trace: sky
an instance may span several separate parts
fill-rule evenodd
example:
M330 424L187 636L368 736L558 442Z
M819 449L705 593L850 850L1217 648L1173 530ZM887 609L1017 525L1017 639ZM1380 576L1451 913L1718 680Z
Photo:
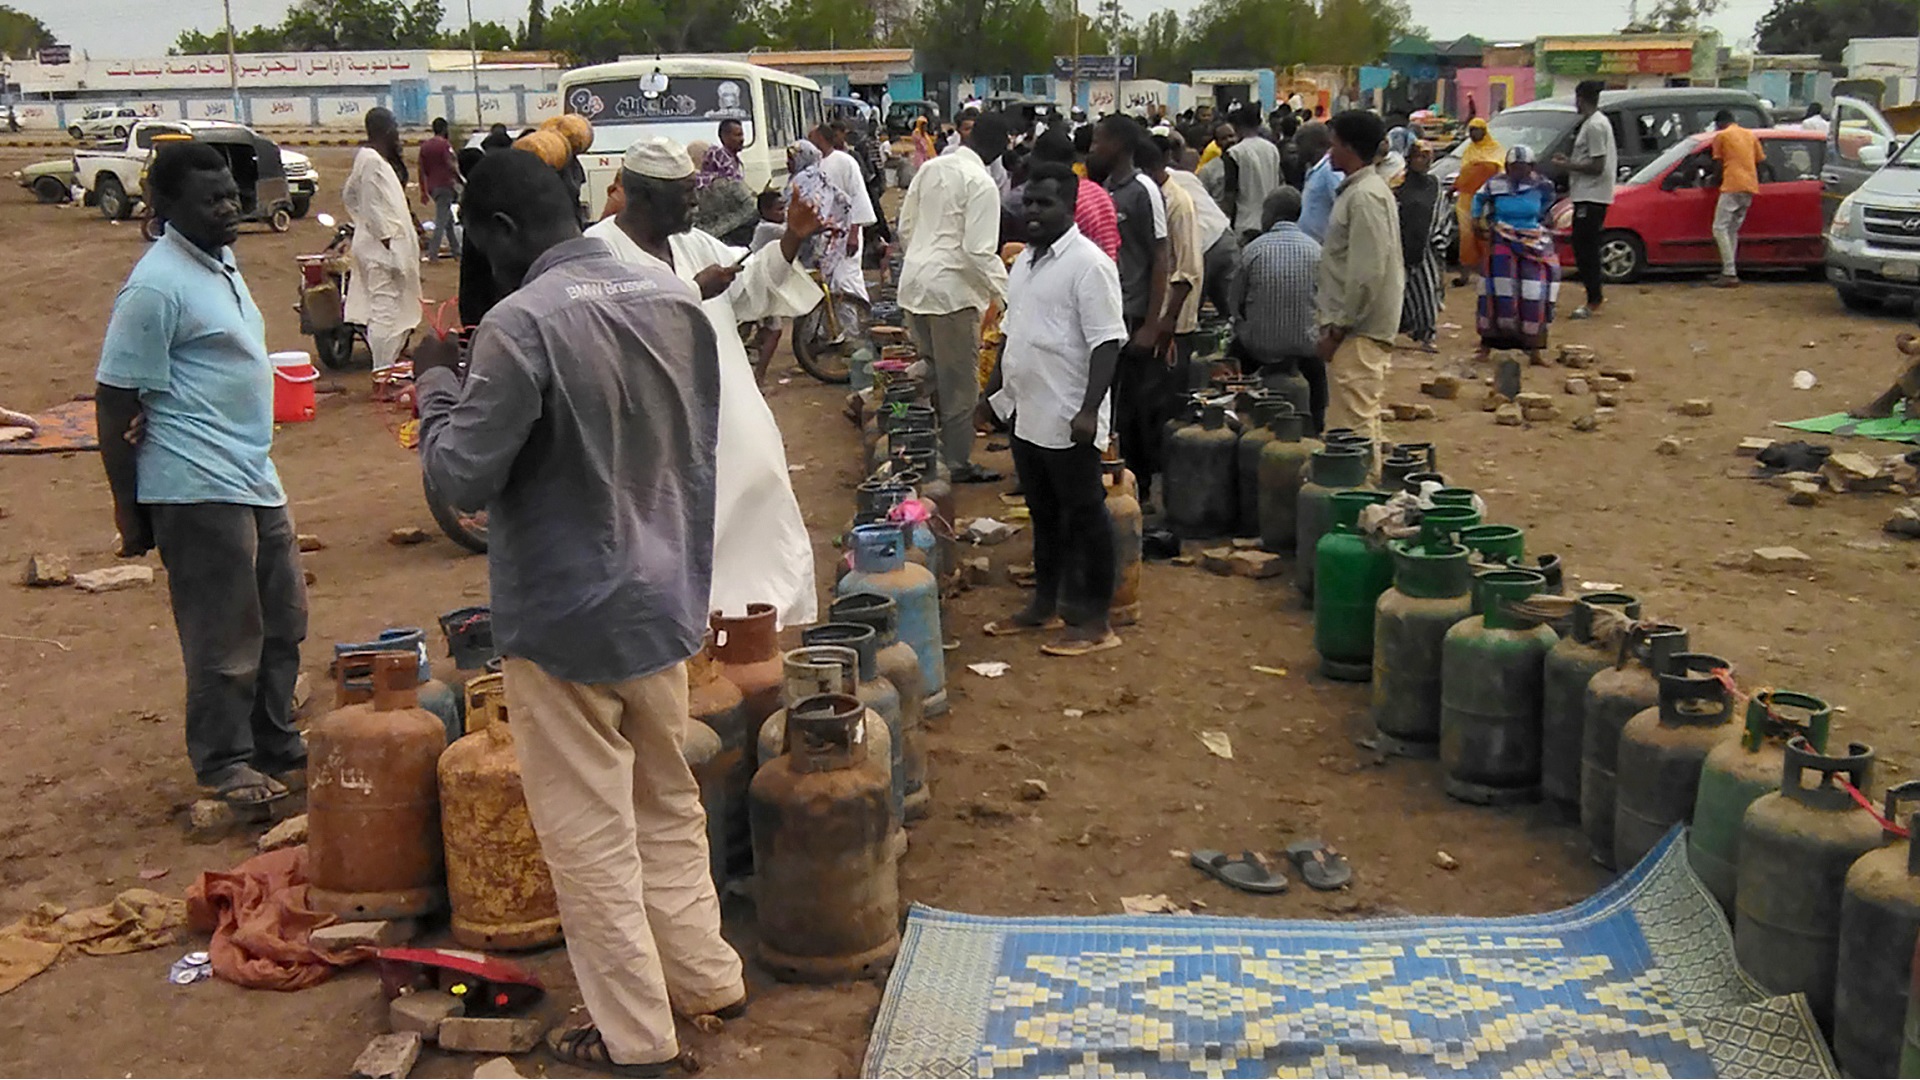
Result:
M41 18L63 41L100 58L162 55L182 29L215 30L223 20L220 0L8 0L13 6ZM1625 23L1628 0L1410 0L1414 19L1439 39L1471 34L1494 40L1520 40L1553 33L1608 33ZM1750 43L1756 21L1771 5L1771 0L1729 0L1710 21L1731 45ZM234 22L239 28L278 21L288 5L287 0L232 0ZM526 0L471 0L474 18L513 25L525 16ZM1166 6L1153 0L1122 0L1137 17ZM464 0L443 0L451 16L464 20ZM1200 0L1173 0L1173 6L1184 11ZM1092 11L1092 1L1082 5Z

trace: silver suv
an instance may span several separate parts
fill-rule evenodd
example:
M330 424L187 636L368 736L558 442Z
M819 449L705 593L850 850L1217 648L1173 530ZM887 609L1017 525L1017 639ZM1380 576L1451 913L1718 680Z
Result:
M1920 299L1920 135L1901 144L1876 144L1862 147L1858 154L1863 166L1881 166L1841 200L1834 211L1827 236L1825 262L1827 276L1848 308L1869 311L1890 298Z

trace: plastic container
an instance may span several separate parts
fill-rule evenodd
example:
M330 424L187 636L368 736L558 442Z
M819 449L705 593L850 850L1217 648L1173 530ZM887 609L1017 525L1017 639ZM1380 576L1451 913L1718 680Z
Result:
M320 375L308 352L274 352L268 356L273 365L274 377L273 409L275 423L294 423L314 420L316 412L316 383Z

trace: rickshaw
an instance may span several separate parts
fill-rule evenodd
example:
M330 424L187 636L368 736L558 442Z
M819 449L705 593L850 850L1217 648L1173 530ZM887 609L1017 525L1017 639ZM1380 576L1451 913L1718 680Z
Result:
M241 222L263 222L276 233L287 232L293 219L293 202L278 144L239 124L195 129L192 133L168 133L155 136L140 176L142 235L151 242L164 234L164 220L154 215L147 189L147 172L160 149L172 143L191 140L213 146L226 160L240 190Z

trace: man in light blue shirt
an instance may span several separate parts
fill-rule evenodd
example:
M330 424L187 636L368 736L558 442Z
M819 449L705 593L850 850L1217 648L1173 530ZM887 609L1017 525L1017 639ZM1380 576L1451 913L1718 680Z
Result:
M1339 188L1346 176L1334 167L1327 150L1331 140L1324 123L1316 121L1302 127L1294 138L1305 159L1317 162L1307 171L1302 190L1302 209L1298 226L1317 242L1324 242Z
M185 727L188 753L199 783L236 807L255 808L289 794L289 781L303 783L307 749L291 720L291 701L307 624L307 602L284 492L269 454L273 430L273 370L265 347L264 323L228 247L237 236L240 193L222 155L204 143L184 142L164 147L149 170L148 187L166 235L141 258L116 298L96 375L96 422L124 558L158 548L165 569L188 682Z

